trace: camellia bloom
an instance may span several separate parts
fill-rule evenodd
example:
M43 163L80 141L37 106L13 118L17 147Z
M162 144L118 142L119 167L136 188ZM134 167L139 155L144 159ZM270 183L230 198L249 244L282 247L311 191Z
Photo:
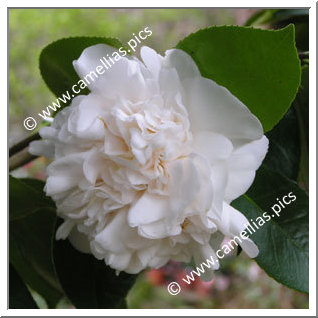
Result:
M170 260L189 262L193 259L198 265L212 256L217 259L215 252L220 246L224 235L232 238L239 235L249 221L244 216L230 205L231 201L245 193L253 181L255 174L267 151L268 143L259 120L249 111L247 107L228 91L211 80L202 77L196 65L189 55L178 49L168 50L163 58L147 46L141 49L141 61L134 57L123 57L102 75L89 85L91 92L88 96L76 96L70 105L58 113L50 127L41 128L40 133L44 140L33 142L30 148L31 153L53 158L47 169L48 177L44 191L56 201L58 215L65 220L56 233L56 239L69 239L76 249L90 253L118 271L136 274L147 267L158 268L164 265ZM100 58L114 52L113 48L102 43L85 49L77 61L73 62L75 69L82 79L100 64ZM244 239L240 245L251 258L258 254L258 249L251 239ZM214 269L219 267L215 262Z

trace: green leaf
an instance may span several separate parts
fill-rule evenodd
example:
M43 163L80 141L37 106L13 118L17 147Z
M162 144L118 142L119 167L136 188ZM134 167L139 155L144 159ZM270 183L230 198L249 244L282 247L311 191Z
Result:
M298 121L294 107L291 107L283 118L271 131L266 134L269 140L269 147L268 152L263 163L268 167L295 181L298 179L300 159L300 134L298 126Z
M309 68L307 65L302 68L302 80L300 88L295 100L294 105L296 109L300 128L301 150L300 176L300 177L304 184L307 190L309 189Z
M308 248L309 244L309 204L307 194L294 182L277 173L265 167L261 167L258 171L253 185L247 194L234 201L232 205L246 216L249 220L253 219L259 229L253 226L256 232L249 237L256 243L260 251L256 261L267 273L270 276L279 282L289 287L299 291L308 293L309 276L309 252ZM283 197L289 194L297 196L295 200L290 202L288 205L283 203ZM260 227L262 220L258 217L262 217L265 222L264 211L272 218ZM278 199L286 207L279 210L279 204ZM254 224L251 220L249 224Z
M29 286L45 298L50 308L54 308L56 304L62 296L62 290L60 286L55 273L52 252L52 247L54 236L55 225L56 219L55 210L50 208L40 208L34 212L22 217L9 222L9 253L10 261L18 273Z
M40 208L49 207L55 207L54 202L48 197L47 197L43 191L44 183L43 181L32 179L19 179L9 176L9 217L10 221L19 218L24 217L31 213Z
M72 247L68 240L60 240L55 242L54 255L56 270L63 288L70 301L79 309L98 308L123 308L125 298L129 290L135 282L136 275L130 275L122 272L117 276L114 270L107 266L104 261L96 259L93 255L81 253Z
M281 28L291 23L295 24L295 38L297 49L301 51L309 51L309 9L279 9L275 14L271 22L272 28Z
M102 43L118 48L122 47L121 42L115 38L93 37L73 37L59 40L50 44L43 49L40 56L40 68L41 74L45 82L50 89L57 97L61 97L67 91L71 91L72 86L77 83L80 79L73 67L72 61L78 59L84 49L90 46ZM81 90L80 94L88 94L89 90L86 88ZM70 102L63 104L61 103L62 108L70 103Z
M213 80L228 89L248 107L260 120L265 131L271 130L284 115L290 106L296 95L300 80L300 63L295 45L293 24L278 31L257 29L246 27L229 26L213 27L201 30L187 37L177 44L177 48L181 49L190 54L198 66L202 75Z
M308 51L309 47L309 9L265 9L255 13L254 15L249 18L245 24L245 26L259 26L270 25L274 29L279 29L284 27L291 23L295 25L295 35L296 45L298 49L304 51Z
M36 309L38 308L28 289L20 277L11 264L9 266L9 308L12 309Z

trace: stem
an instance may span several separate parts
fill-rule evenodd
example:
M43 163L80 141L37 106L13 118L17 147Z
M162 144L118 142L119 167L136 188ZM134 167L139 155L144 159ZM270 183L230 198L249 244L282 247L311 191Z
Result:
M28 151L28 147L30 142L41 138L38 132L26 138L10 148L9 151L9 172L18 168L24 165L37 158L39 157L37 156L31 155Z
M17 154L9 158L9 172L18 168L24 165L37 158L39 157L37 156L31 155L28 151L28 149L24 149L24 150Z
M26 138L10 148L9 151L9 157L10 157L21 151L28 146L31 141L37 140L41 138L39 134L40 133L36 133Z

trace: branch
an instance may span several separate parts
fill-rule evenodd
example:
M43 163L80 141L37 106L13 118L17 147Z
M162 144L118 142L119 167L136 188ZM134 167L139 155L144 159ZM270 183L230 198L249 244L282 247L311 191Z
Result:
M37 156L31 155L28 151L28 149L27 148L22 151L9 158L9 172L18 168L25 165L26 164L35 159L39 157Z
M31 141L37 140L41 138L39 134L40 133L36 133L26 138L10 148L9 151L9 157L10 157L21 151L28 146Z
M9 172L18 168L24 165L37 158L39 157L37 156L31 155L28 151L28 147L31 141L37 140L41 138L38 132L26 138L10 148L9 151Z

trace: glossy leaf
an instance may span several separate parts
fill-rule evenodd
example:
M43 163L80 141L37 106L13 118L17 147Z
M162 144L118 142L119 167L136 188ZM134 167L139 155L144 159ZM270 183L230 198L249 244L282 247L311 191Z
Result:
M46 207L50 207L54 208L55 206L54 202L48 197L47 197L43 191L44 183L43 181L32 179L19 179L9 176L9 216L10 220L12 220L23 217L31 213L40 208Z
M297 181L299 172L300 156L300 134L298 126L298 121L295 110L292 106L280 122L272 130L266 134L269 140L269 148L263 163L268 167L282 174L292 180Z
M130 275L122 272L117 276L115 271L106 265L104 261L98 260L93 256L89 254L85 254L75 250L68 240L60 240L55 242L54 253L54 257L56 266L56 270L63 288L70 301L79 309L98 308L123 308L125 298L129 290L135 282L136 275Z
M301 51L309 51L309 9L280 9L274 14L274 18L271 24L273 28L281 28L291 23L295 24L295 37L297 49Z
M52 255L52 246L54 235L56 217L54 209L46 208L41 208L23 217L9 222L9 253L10 261L15 269L27 284L45 298L50 308L54 307L62 295L62 290L56 277Z
M10 263L9 270L9 309L36 309L38 308L28 289L20 277L11 264Z
M250 236L259 247L260 252L256 260L259 265L272 277L279 282L291 288L308 293L309 275L309 204L307 194L294 182L277 173L267 168L263 167L258 171L253 185L247 194L234 201L232 205L241 212L249 219L252 225L251 218L259 228L254 227L255 233ZM262 222L261 217L265 220L263 212L267 212L271 219L261 226ZM279 211L280 201L285 206ZM293 195L297 196L295 200L291 201ZM286 202L290 201L289 204L284 203L283 198L285 197Z
M277 31L256 29L248 27L227 26L213 27L201 30L187 37L178 44L177 48L181 49L190 54L197 64L203 76L211 79L228 89L248 107L260 120L265 131L271 130L282 118L290 106L296 95L300 80L300 63L295 45L293 24Z
M295 24L295 35L296 45L298 49L304 51L308 51L309 47L309 9L265 9L257 12L249 18L245 24L245 26L259 26L270 25L273 29L277 29L282 28L291 23Z

